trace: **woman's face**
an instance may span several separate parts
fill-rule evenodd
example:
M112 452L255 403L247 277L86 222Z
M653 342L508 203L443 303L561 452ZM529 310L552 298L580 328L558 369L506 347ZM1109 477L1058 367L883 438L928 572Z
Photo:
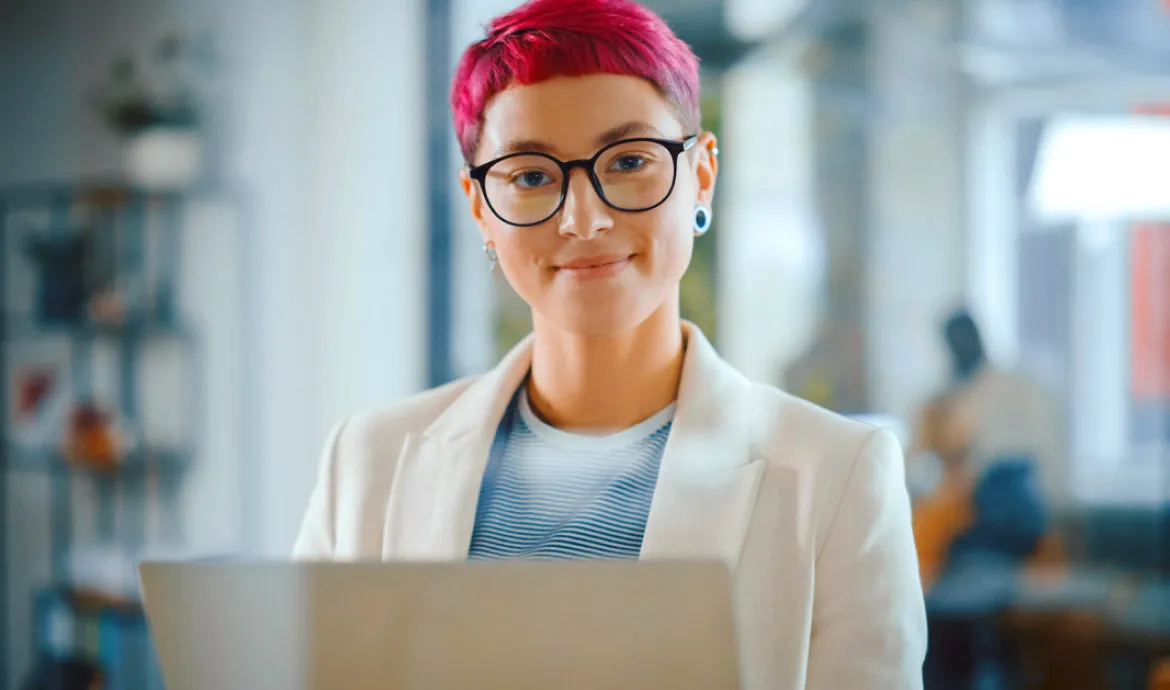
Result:
M485 241L494 247L502 270L511 285L534 311L534 318L547 320L572 333L595 337L614 335L637 326L669 300L677 300L677 288L691 258L694 238L694 211L697 204L710 207L717 171L712 134L703 133L695 147L678 155L676 183L668 198L659 206L643 213L618 211L603 203L583 168L573 168L561 211L535 226L519 227L501 221L486 204L481 186L462 171L463 186ZM542 151L562 161L592 158L602 147L619 139L647 137L679 141L697 132L685 131L671 108L648 81L629 76L592 75L557 78L536 84L510 87L495 96L484 112L482 132L474 163L479 164L519 151ZM488 184L493 204L503 194L532 194L531 187L550 182L548 175L511 170ZM618 175L642 164L636 146L628 157L598 165Z

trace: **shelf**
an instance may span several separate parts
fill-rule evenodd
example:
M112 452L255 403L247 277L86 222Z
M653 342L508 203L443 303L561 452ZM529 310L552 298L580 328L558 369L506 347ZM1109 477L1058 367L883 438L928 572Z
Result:
M183 311L184 237L210 223L236 234L248 220L246 201L238 191L206 183L182 190L144 189L114 176L0 186L0 227L15 247L30 240L90 232L99 235L83 271L102 276L100 292L85 281L85 300L73 274L83 269L71 261L57 260L48 250L12 256L6 298L0 301L0 345L9 360L0 376L8 395L16 399L29 382L30 368L51 370L54 390L41 400L43 417L24 421L9 413L0 442L0 485L36 491L47 528L27 537L32 545L46 543L51 577L43 580L28 573L14 580L0 573L0 621L13 612L31 618L28 633L17 629L29 652L51 654L81 653L101 663L110 690L161 690L162 683L136 588L119 595L119 590L134 583L131 570L108 572L103 558L77 563L74 550L81 536L134 554L128 565L155 540L179 546L186 540L181 491L202 445L188 435L198 429L174 429L175 436L145 433L143 418L153 404L165 406L157 416L178 422L201 414L206 405L203 369L205 362L203 324L189 320ZM136 448L107 470L70 462L59 445L79 401L95 398ZM16 555L13 545L0 544L0 564ZM53 311L76 317L49 323L40 317ZM127 320L115 325L90 318L120 314ZM0 664L17 669L24 659L0 659ZM13 532L2 516L0 531ZM22 606L9 608L18 596ZM217 218L203 218L205 209Z
M43 323L26 316L9 315L6 321L4 339L13 340L34 340L65 337L77 340L115 339L122 340L169 339L189 340L193 339L193 329L181 322L155 321L134 321L119 325L110 325L86 322L70 323Z
M68 585L57 585L44 588L38 592L37 597L44 603L61 603L78 615L96 616L111 613L137 620L143 618L144 612L141 602L135 599L115 596L104 592L75 588Z
M190 450L170 448L148 448L131 452L116 468L106 471L76 465L68 461L57 449L29 449L9 444L8 449L7 469L11 472L77 473L110 478L128 478L141 477L151 473L170 475L181 474L189 468L193 454Z
M0 185L0 203L20 205L51 202L63 199L80 201L96 205L106 205L150 201L175 202L190 198L231 196L231 191L218 185L205 183L179 189L155 189L142 186L116 176L106 176L66 182L47 180Z
M134 597L111 596L105 593L76 588L67 582L35 590L32 641L42 656L80 656L90 659L102 668L106 683L102 686L114 690L162 690L164 685L154 647L150 639L148 622L143 605Z

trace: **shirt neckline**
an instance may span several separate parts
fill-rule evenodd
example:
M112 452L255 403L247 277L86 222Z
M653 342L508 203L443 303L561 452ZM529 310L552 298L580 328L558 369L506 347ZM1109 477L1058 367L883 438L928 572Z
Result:
M522 422L538 437L547 442L564 448L597 452L630 447L648 438L672 421L677 403L671 403L650 417L630 427L614 432L601 431L597 433L579 432L571 432L556 428L538 417L531 406L527 392L527 386L523 386L519 392L517 403L517 411Z

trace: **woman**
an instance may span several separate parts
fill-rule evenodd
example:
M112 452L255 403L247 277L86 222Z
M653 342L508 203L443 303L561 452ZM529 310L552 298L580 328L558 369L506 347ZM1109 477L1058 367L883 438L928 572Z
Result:
M926 625L899 445L889 433L854 423L745 378L722 360L697 328L679 319L679 285L696 239L708 229L718 166L715 137L699 128L697 59L654 13L624 0L535 0L489 24L486 39L468 48L456 72L452 95L455 129L468 165L460 177L489 260L532 308L534 332L489 373L429 391L383 411L350 418L332 432L295 552L299 558L355 559L582 558L721 558L735 571L745 687L762 689L897 690L920 687Z

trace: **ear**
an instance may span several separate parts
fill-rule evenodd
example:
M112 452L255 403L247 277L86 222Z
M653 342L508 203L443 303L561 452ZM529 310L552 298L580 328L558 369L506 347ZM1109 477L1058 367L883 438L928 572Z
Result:
M697 198L698 203L708 206L712 205L718 173L717 140L715 135L710 132L703 132L699 137L695 147L695 166L696 178L698 183Z
M482 235L485 243L490 241L485 215L486 207L482 191L477 182L470 178L468 167L461 167L459 173L459 177L463 192L468 199L471 215Z

